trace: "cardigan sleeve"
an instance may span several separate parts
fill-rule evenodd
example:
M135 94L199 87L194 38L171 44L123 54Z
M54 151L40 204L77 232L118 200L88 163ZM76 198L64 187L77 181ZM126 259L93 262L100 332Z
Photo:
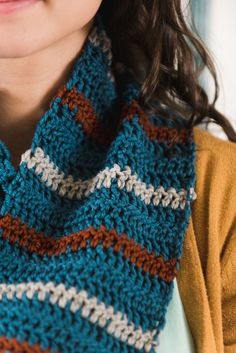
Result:
M198 172L199 176L198 185L198 189L200 193L199 205L203 205L202 210L196 205L193 212L194 218L194 226L197 234L199 234L197 241L201 261L202 269L206 285L214 330L218 346L223 343L224 353L236 353L236 144L232 142L222 140L212 135L208 132L197 128L195 130L198 152Z

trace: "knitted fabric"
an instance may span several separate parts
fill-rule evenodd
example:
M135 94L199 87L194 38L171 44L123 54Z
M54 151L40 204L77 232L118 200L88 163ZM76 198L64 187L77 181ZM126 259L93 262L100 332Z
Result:
M111 42L103 26L101 19L98 15L79 55L76 59L67 82L59 87L48 108L37 124L30 148L21 155L21 162L18 168L13 167L10 154L5 144L0 140L0 184L2 189L0 215L0 352L120 353L158 352L158 337L165 325L165 314L173 292L173 279L177 276L184 238L191 213L191 203L195 198L195 143L192 129L187 129L183 118L179 117L180 129L178 133L172 121L158 116L147 116L138 102L139 87L129 70L125 69L115 78L112 68Z

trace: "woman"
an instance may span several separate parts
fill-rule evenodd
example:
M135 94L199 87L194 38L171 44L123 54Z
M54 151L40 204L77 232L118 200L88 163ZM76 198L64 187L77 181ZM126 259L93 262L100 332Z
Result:
M236 230L235 215L236 135L230 123L215 108L198 82L201 64L209 69L218 87L213 64L201 41L187 27L179 0L128 1L74 0L0 0L0 73L1 108L0 125L1 208L0 229L0 352L120 352L231 353L236 351L235 319L236 315L235 256ZM195 126L207 118L221 125L230 141L224 141Z

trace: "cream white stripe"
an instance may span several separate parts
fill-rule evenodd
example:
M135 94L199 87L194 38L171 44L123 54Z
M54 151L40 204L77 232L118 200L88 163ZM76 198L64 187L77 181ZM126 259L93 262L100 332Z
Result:
M106 55L108 59L109 65L110 66L111 66L112 60L113 54L112 56L111 43L111 39L109 38L104 30L102 30L99 32L97 27L95 25L88 37L91 43L96 47L100 46L102 50ZM108 72L108 77L114 82L115 82L115 78L111 69Z
M109 37L107 36L105 31L103 30L102 30L99 32L97 27L95 25L94 27L89 35L88 39L90 40L93 45L97 47L100 46L101 46L102 51L107 54L109 62L111 63L112 59L111 41Z
M184 209L188 192L182 188L177 192L175 188L172 187L166 190L161 186L155 189L151 184L148 186L138 178L137 174L132 174L131 169L128 165L123 171L117 163L111 168L106 168L98 173L95 177L87 180L74 180L72 175L65 177L64 173L60 171L58 167L54 165L54 163L50 161L49 156L45 156L44 151L39 147L37 147L34 156L29 148L21 157L21 163L26 162L28 169L34 168L35 175L41 175L41 181L43 182L54 191L57 191L61 197L66 197L69 199L76 199L80 200L83 197L89 196L95 189L99 189L102 187L110 188L112 180L116 179L117 183L118 189L126 188L127 192L134 191L135 195L140 197L147 205L151 203L157 207L161 201L162 206L166 207L170 204L173 209L179 208ZM196 194L193 188L191 188L189 193L194 201L196 198Z
M147 353L153 348L155 349L159 344L159 341L153 340L157 332L156 330L143 332L142 328L140 327L136 330L134 323L128 321L127 315L120 312L114 312L114 308L111 306L106 307L106 305L102 302L98 303L97 297L88 297L86 290L77 291L75 287L66 288L64 284L57 285L52 282L43 283L41 282L31 282L27 283L11 284L0 283L0 300L1 302L5 294L8 300L13 300L14 297L21 300L24 293L30 301L37 295L39 301L44 301L48 297L51 304L53 305L57 304L63 310L69 301L70 305L70 311L75 314L80 308L81 310L80 314L84 318L88 318L90 322L106 329L107 333L112 335L123 342L140 350L144 348Z

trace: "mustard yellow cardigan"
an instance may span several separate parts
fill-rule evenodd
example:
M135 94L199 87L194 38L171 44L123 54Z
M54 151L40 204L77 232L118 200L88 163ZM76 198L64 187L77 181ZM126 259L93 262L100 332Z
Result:
M197 353L236 353L236 143L220 139L199 127L195 127L194 131L197 150L196 170L197 176L196 192L198 197L192 204L192 213L184 244L184 251L177 280L180 294L186 315L194 341Z

